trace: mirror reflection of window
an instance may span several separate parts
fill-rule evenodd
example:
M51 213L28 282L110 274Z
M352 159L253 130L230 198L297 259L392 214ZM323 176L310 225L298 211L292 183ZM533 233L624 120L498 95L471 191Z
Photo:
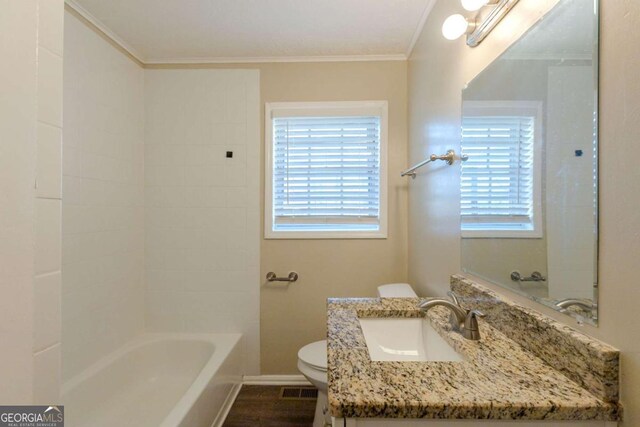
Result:
M461 165L461 262L463 272L500 285L589 323L597 323L598 189L598 0L563 0L555 5L545 16L463 88L461 151L469 160Z
M462 237L503 237L542 238L541 198L540 183L541 179L540 156L542 141L539 130L541 126L540 105L534 102L469 102L465 103L462 124L461 151L469 158L461 166L461 225Z

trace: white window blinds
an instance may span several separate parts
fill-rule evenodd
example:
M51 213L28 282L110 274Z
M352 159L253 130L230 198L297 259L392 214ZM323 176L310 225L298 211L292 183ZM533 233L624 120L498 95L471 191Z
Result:
M277 117L273 119L273 230L378 230L380 211L380 116L347 116L343 117Z
M462 151L469 159L462 163L461 180L461 206L462 230L492 231L509 230L534 231L534 190L534 164L535 118L528 116L465 116L462 125Z

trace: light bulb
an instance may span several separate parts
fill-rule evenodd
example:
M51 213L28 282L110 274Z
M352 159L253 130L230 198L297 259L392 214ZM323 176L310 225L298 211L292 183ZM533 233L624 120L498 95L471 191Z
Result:
M465 17L459 14L455 14L448 17L444 22L442 28L442 33L445 38L449 40L454 40L466 33L469 26L469 24Z
M489 0L461 0L462 5L465 10L470 11L476 11L485 6L489 3Z

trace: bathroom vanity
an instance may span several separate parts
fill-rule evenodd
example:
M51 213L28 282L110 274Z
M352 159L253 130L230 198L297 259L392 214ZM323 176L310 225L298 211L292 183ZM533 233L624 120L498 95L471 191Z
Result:
M488 315L480 324L481 340L467 340L450 326L448 309L437 307L424 314L417 308L418 298L346 299L329 299L328 306L328 399L334 427L365 427L433 425L458 426L508 426L513 424L546 427L614 427L622 413L618 398L618 350L577 332L541 314L503 299L489 290L460 276L452 276L452 285L465 309L480 309ZM425 334L413 341L384 320L413 319L429 323L413 333ZM381 336L388 335L388 341L375 343L362 331L372 329L371 322L362 319L375 319L387 328ZM447 346L426 356L415 345L416 341L425 346ZM388 356L372 356L372 344ZM428 330L436 331L441 342L428 337ZM461 358L452 357L449 350L455 351Z

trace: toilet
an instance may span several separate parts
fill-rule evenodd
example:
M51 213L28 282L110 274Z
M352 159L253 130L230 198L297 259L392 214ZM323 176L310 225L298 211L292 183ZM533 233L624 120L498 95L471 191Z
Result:
M298 361L297 365L300 372L306 377L308 381L318 389L318 395L314 419L313 427L320 427L331 426L331 418L328 410L327 391L327 341L323 340L308 344L301 348L298 353ZM377 289L378 297L383 298L417 297L411 286L406 283L393 283L379 286Z

